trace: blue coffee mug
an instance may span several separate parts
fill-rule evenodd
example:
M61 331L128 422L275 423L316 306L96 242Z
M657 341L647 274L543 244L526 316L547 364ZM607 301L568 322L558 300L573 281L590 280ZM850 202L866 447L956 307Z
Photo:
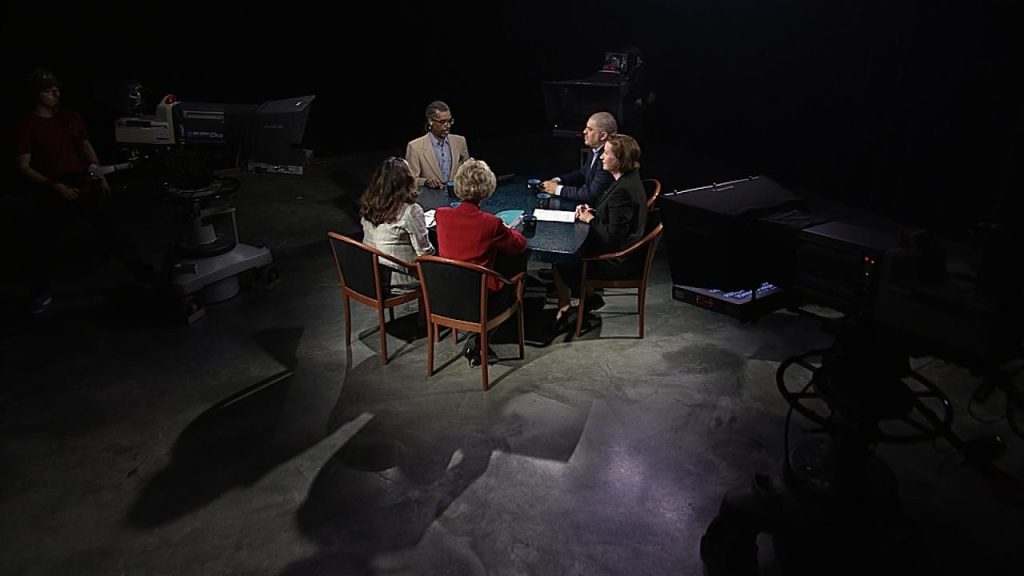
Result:
M527 187L532 190L540 190L541 180L539 179L529 179L527 182Z

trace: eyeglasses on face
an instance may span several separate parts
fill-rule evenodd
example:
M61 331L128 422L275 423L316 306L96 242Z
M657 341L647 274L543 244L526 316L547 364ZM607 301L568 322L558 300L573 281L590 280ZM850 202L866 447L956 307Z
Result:
M444 126L451 126L455 123L453 118L443 119L430 118L429 122Z

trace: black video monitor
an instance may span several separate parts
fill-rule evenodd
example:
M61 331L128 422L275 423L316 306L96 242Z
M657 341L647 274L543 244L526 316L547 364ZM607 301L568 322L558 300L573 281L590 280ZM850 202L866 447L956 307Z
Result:
M578 80L545 82L544 91L547 118L556 135L565 136L576 136L581 133L589 116L596 112L603 111L611 112L617 119L621 119L623 111L623 100L625 96L625 84L615 83L602 83Z
M630 70L630 66L629 55L624 52L605 52L603 70L607 71L616 72L623 74L627 74Z
M253 115L250 136L249 157L251 161L270 164L298 165L303 163L303 152L301 148L311 103L315 99L313 95L264 102L258 107Z

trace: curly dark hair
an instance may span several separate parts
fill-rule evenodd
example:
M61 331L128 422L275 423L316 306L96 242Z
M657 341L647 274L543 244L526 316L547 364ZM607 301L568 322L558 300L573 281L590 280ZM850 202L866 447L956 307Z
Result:
M375 169L368 186L362 195L360 210L360 216L375 225L395 221L404 204L415 202L418 197L418 190L415 185L415 180L405 159L400 157L388 157Z

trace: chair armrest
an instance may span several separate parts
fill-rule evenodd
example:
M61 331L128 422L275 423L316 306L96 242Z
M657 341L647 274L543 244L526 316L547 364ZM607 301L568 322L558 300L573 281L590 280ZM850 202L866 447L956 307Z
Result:
M378 259L385 259L407 270L413 276L418 277L418 270L415 264L404 261L400 259L371 246L358 241L337 232L329 231L327 235L329 238L355 246L378 257Z
M526 276L526 274L521 272L517 274L511 278L506 278L500 274L492 270L486 269L482 269L486 271L486 276L493 276L506 284L515 284L521 282Z
M494 271L488 270L488 275L493 276L499 280L507 284L515 284L523 282L525 277L525 272L520 272L515 275L511 278L507 278L499 273Z
M595 261L616 259L627 255L635 251L644 245L647 239L644 239L623 250L616 252L581 258L582 261Z
M643 238L634 244L618 252L602 254L594 256L580 258L584 262L605 260L609 260L623 257L639 249L650 242L654 242L660 235L664 224L659 223L656 228L649 233Z
M523 295L525 288L525 280L526 272L519 272L510 279L510 283L511 282L515 284L516 297L517 301L522 301Z
M379 258L388 260L404 268L413 276L418 277L418 270L415 264L403 261L403 260L380 251L376 251Z
M507 279L501 274L492 269L474 263L430 255L424 255L416 258L416 262L423 262L427 261L443 263L454 265L463 268L475 271L482 274L493 276L502 281L510 284L514 280ZM521 272L515 276L523 275Z
M510 279L492 269L473 263L430 255L418 256L415 262L435 262L448 264L475 271L487 276L491 276L507 284L524 283L525 276L525 272L519 272Z

